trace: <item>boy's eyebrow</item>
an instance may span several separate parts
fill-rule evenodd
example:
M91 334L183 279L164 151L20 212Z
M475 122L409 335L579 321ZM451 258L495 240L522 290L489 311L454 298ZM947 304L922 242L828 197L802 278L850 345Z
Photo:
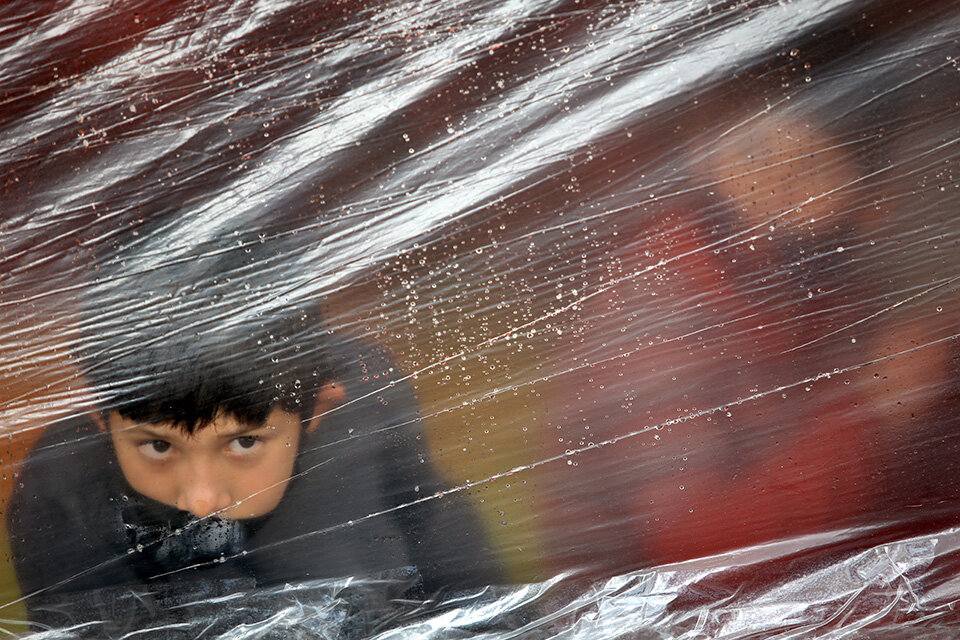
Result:
M185 434L180 429L167 427L160 429L154 425L149 423L144 423L128 427L123 431L132 432L139 432L149 436L161 439L167 439L174 435L178 435ZM258 424L242 424L239 428L228 431L217 431L218 436L226 438L233 438L270 426L266 421L264 423Z
M236 430L217 432L222 437L228 437L232 438L254 431L267 427L269 425L265 422L260 424L243 424Z
M126 428L124 431L131 432L139 432L155 438L168 438L172 435L184 434L180 429L172 429L168 427L159 430L155 425L145 423ZM247 424L241 425L238 429L218 431L217 435L224 438L235 438L244 434L269 426L265 421L263 424Z
M139 424L123 429L127 432L140 432L153 437L164 439L169 438L171 434L169 429L162 431L156 430L156 427L148 423L143 424Z

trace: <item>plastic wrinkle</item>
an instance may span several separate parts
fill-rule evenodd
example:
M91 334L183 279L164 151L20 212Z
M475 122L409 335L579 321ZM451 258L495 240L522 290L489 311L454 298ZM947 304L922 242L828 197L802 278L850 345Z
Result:
M960 634L960 6L955 0L224 0L8 0L0 24L0 636L55 639L702 640L951 639Z

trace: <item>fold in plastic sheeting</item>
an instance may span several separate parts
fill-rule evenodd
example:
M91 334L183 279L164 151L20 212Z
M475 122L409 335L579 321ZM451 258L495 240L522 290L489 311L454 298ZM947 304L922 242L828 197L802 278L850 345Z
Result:
M0 485L5 527L0 565L1 625L11 633L41 637L406 638L948 638L957 633L957 528L960 524L960 217L960 10L947 0L636 1L549 0L406 2L206 0L114 3L46 0L7 3L0 15ZM140 486L120 460L110 416L125 415L142 423L198 419L197 443L213 418L265 419L264 406L304 419L291 469L199 517L166 490L172 474ZM253 474L210 464L191 470L216 485ZM279 487L279 504L260 514L257 497Z

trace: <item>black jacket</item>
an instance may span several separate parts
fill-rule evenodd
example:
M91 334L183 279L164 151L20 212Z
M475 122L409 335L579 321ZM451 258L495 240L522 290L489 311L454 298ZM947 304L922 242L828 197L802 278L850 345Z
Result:
M325 418L317 430L303 438L294 476L279 506L268 515L249 521L201 520L138 495L130 488L119 469L110 441L89 419L80 418L46 428L23 467L8 517L14 563L31 620L38 628L96 621L123 614L98 605L105 591L136 594L136 603L155 598L182 601L184 592L210 596L238 590L259 589L348 576L403 576L397 583L426 593L442 587L462 588L494 583L502 579L499 566L471 506L461 493L443 493L447 488L431 464L412 390L382 350L345 341L335 356L339 382L345 386L347 401ZM149 603L138 615L150 615Z

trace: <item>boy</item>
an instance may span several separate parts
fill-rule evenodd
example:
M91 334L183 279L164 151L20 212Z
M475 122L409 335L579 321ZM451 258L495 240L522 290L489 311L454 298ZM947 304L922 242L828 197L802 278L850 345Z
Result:
M150 238L123 246L117 256L100 266L82 302L83 339L78 358L100 402L98 412L47 427L25 464L8 516L14 561L32 623L39 627L59 627L103 620L118 613L83 595L117 587L137 590L137 602L153 595L195 591L210 596L240 589L396 571L418 574L420 594L444 587L466 587L496 582L501 575L478 521L461 493L432 497L446 487L430 464L411 388L382 350L338 337L325 330L300 266L290 266L291 247L236 238L176 252Z

